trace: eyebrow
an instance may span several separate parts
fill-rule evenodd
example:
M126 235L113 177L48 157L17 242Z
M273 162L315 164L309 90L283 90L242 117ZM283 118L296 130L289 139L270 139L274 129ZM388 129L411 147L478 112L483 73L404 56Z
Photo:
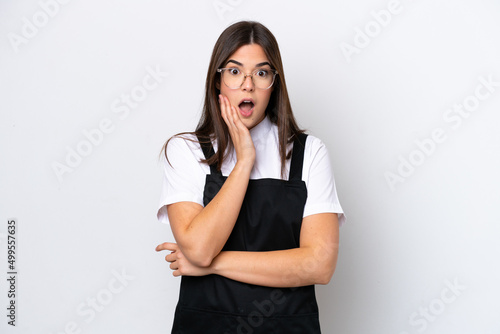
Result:
M243 64L235 60L231 59L227 61L226 65L230 63L233 63L239 66L244 66ZM261 67L265 65L270 65L268 66L272 67L270 63L266 61L264 62L262 62L255 65L255 67Z

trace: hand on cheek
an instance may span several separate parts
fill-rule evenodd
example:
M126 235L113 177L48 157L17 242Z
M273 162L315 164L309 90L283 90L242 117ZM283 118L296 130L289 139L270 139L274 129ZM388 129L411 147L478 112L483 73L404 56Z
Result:
M249 131L245 125L241 122L237 107L232 106L228 98L221 94L219 97L219 101L221 109L221 114L228 128L236 153L237 161L245 161L253 165L255 158L255 148Z

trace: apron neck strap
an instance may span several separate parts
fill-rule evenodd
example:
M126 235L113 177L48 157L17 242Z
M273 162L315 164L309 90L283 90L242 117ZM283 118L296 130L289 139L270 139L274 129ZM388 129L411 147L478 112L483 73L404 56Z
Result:
M294 141L292 152L290 171L289 176L289 180L302 180L302 175L303 163L305 143L306 142L307 134L302 133L297 136ZM211 158L215 153L212 143L203 141L198 135L197 137L205 157L205 159ZM210 170L212 175L218 174L222 175L221 171L217 171L216 163L210 164Z
M207 142L203 140L198 136L197 137L205 157L207 160L212 157L215 153L213 146L211 142L212 141ZM214 163L210 165L210 170L212 175L218 174L222 175L221 171L217 171L217 168L216 163Z
M302 180L302 171L303 165L304 151L307 134L302 133L295 137L292 152L291 165L290 167L289 180Z

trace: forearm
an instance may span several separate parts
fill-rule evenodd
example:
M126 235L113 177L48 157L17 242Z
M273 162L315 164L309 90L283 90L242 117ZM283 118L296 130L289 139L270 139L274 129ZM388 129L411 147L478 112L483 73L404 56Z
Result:
M246 283L264 286L275 287L295 287L316 284L327 284L330 280L334 272L337 260L338 247L321 247L304 247L285 250L264 252L237 252L233 251L221 252L214 260L211 266L211 272L234 280Z
M220 252L227 240L233 228L238 216L248 185L252 164L243 162L238 162L217 194L194 218L190 223L185 226L181 233L173 233L184 254L199 265L206 266L210 265L212 259Z

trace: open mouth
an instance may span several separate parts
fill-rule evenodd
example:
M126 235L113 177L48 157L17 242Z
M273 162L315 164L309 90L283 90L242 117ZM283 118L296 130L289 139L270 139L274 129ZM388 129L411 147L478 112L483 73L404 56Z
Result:
M252 113L254 108L254 104L252 101L248 100L243 100L239 105L239 109L241 114L246 117L250 116Z

